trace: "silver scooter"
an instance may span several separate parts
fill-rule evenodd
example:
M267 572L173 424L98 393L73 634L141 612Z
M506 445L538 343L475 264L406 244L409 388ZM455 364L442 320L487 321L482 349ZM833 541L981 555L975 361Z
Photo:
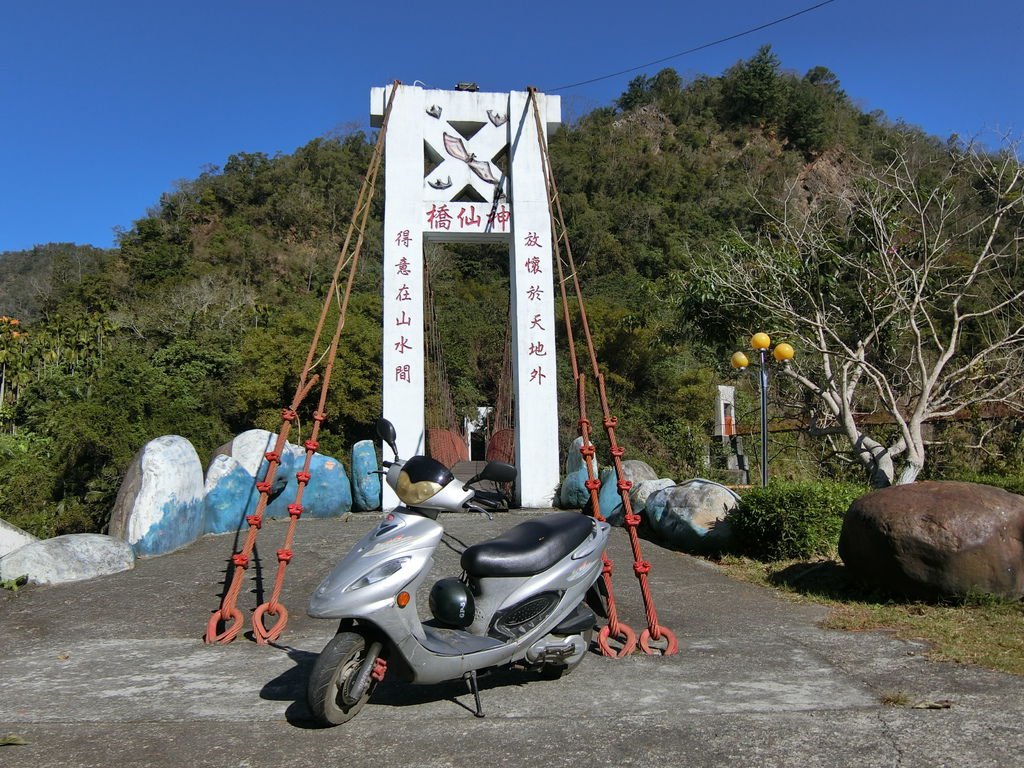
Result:
M474 501L474 488L458 481L444 465L423 455L399 460L393 424L381 418L376 429L395 455L394 462L384 462L387 482L404 504L388 514L356 544L316 589L307 609L312 617L341 620L337 634L325 646L312 670L306 697L315 719L325 725L343 724L358 714L388 670L410 683L427 684L464 678L475 696L476 716L483 717L476 673L515 664L538 670L545 678L556 678L576 667L587 653L596 619L585 601L602 571L602 557L609 535L609 525L574 512L555 513L520 523L494 539L468 547L461 556L462 576L440 579L430 591L431 620L421 621L417 609L416 593L433 566L433 553L441 540L444 528L435 520L441 511L475 511L490 515ZM491 461L476 478L501 483L515 480L515 467Z

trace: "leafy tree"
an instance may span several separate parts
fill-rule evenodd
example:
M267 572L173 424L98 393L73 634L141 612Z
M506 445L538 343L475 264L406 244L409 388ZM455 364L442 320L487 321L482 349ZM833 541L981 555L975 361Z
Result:
M649 78L645 75L640 75L630 81L626 92L622 94L616 102L617 107L623 111L629 111L635 109L651 102L654 98L651 89L651 84Z
M1024 361L1019 354L1024 338L1020 245L1024 240L1024 170L1011 148L994 156L974 146L932 154L913 144L891 147L891 162L881 167L862 166L808 196L805 179L793 181L777 209L764 206L772 221L766 237L739 237L698 269L699 281L717 294L723 308L751 307L765 325L790 335L804 354L785 373L807 390L814 435L845 437L851 455L866 468L874 486L912 482L926 462L925 426L930 420L953 417L994 403L1018 411L1024 404ZM895 427L888 433L859 416L884 410Z
M121 254L132 280L137 284L144 284L168 279L179 275L186 263L188 255L183 243L167 229L159 219L149 218L138 221L134 230L121 236L120 241Z
M829 119L829 93L805 77L802 81L792 84L788 99L787 110L783 127L783 135L808 157L820 155L830 144L834 137L833 128Z
M18 318L23 322L31 322L52 310L52 306L66 300L70 294L84 293L81 288L89 285L94 275L101 271L115 256L115 251L64 243L48 243L25 251L0 253L0 313ZM88 306L86 312L96 308Z
M763 45L749 61L739 63L726 72L723 81L724 108L728 117L741 122L762 127L779 125L785 113L785 88L780 72L780 61L772 51L770 45Z

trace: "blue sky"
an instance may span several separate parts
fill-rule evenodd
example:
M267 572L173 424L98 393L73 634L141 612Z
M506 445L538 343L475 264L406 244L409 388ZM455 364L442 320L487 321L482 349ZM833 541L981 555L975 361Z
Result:
M115 243L115 227L128 228L181 179L193 179L208 165L220 165L234 152L288 153L317 136L368 125L368 89L395 80L446 89L463 80L477 81L483 90L504 91L535 85L546 91L665 57L814 6L818 0L706 0L702 2L523 1L464 3L390 1L374 3L247 0L120 1L0 0L0 252L47 242L72 242L108 247ZM877 109L938 135L984 136L991 143L994 131L1024 132L1024 68L1020 52L1024 23L1020 0L837 0L780 25L663 64L558 93L568 118L611 103L634 76L672 66L684 76L718 73L770 42L785 68L801 73L818 64L836 72L846 92L864 109Z

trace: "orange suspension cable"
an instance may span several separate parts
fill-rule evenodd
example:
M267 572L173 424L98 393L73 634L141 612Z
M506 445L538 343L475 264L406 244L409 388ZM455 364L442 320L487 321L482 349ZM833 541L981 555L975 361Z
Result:
M648 580L651 564L643 559L637 529L641 517L633 512L630 499L631 481L626 479L622 463L625 451L617 444L615 431L618 421L610 412L604 377L600 370L590 329L576 267L573 257L541 120L536 89L532 87L528 89L533 111L547 189L552 231L558 235L553 240L574 377L577 382L577 394L580 405L580 431L583 442L581 449L588 471L587 486L595 516L601 519L598 499L600 484L593 466L594 449L590 439L590 424L585 415L585 384L578 367L569 314L562 263L563 248L573 284L589 358L601 402L604 424L616 473L617 485L624 512L624 520L634 557L634 571L639 581L648 626L639 637L639 645L647 654L662 653L669 656L677 652L677 640L671 630L659 624ZM608 587L609 626L601 630L606 641L619 627L611 626L613 596L610 590L610 573L604 584ZM601 645L602 653L615 655ZM610 561L605 566L610 570Z
M558 274L563 316L569 350L569 357L576 386L579 417L578 425L581 442L580 452L587 470L585 485L590 495L590 507L595 518L600 521L606 520L600 512L599 495L600 484L595 456L596 450L591 440L591 423L587 417L585 377L579 368L566 288L566 280L562 264L560 243L565 236L564 229L558 230L550 197L552 181L546 160L542 165L549 197L549 212L553 231L559 234L554 240L555 261ZM635 650L637 640L635 631L625 623L619 621L612 580L614 565L607 553L602 553L602 580L607 600L608 623L598 632L598 645L603 655L613 657L627 656ZM535 103L534 108L539 138L543 136ZM541 156L546 158L546 149L541 138ZM611 644L613 640L621 645L617 651ZM530 95L532 100L535 92L531 90Z
M310 437L305 443L306 454L302 470L296 474L298 485L295 502L289 506L290 522L283 547L277 551L278 568L271 599L257 608L253 617L253 630L257 643L263 644L279 637L287 622L287 611L279 601L286 569L293 556L292 547L296 524L302 513L302 495L311 478L310 467L312 456L319 446L317 441L321 425L326 418L325 407L338 346L344 324L380 166L390 112L398 84L396 80L387 103L381 127L325 299L292 403L282 411L282 419L274 449L266 453L267 469L262 479L255 484L260 496L255 512L246 518L249 530L242 550L231 557L235 567L220 607L210 617L204 639L207 644L231 642L242 629L242 616L237 606L237 600L269 499L274 479L292 425L297 419L297 409L320 379L319 375L311 373L329 310L337 298L341 272L347 264L349 268L344 293L340 300L338 319L328 352L317 410L313 414L314 425ZM263 621L266 615L277 616L277 621L268 629ZM349 249L354 234L357 238L350 254Z

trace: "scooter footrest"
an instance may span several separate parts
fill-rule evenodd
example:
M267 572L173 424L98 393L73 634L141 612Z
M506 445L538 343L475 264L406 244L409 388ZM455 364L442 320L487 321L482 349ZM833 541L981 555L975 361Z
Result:
M461 630L436 627L424 623L425 640L423 644L425 648L435 654L443 656L457 656L491 649L504 645L501 641L488 637L477 636Z

